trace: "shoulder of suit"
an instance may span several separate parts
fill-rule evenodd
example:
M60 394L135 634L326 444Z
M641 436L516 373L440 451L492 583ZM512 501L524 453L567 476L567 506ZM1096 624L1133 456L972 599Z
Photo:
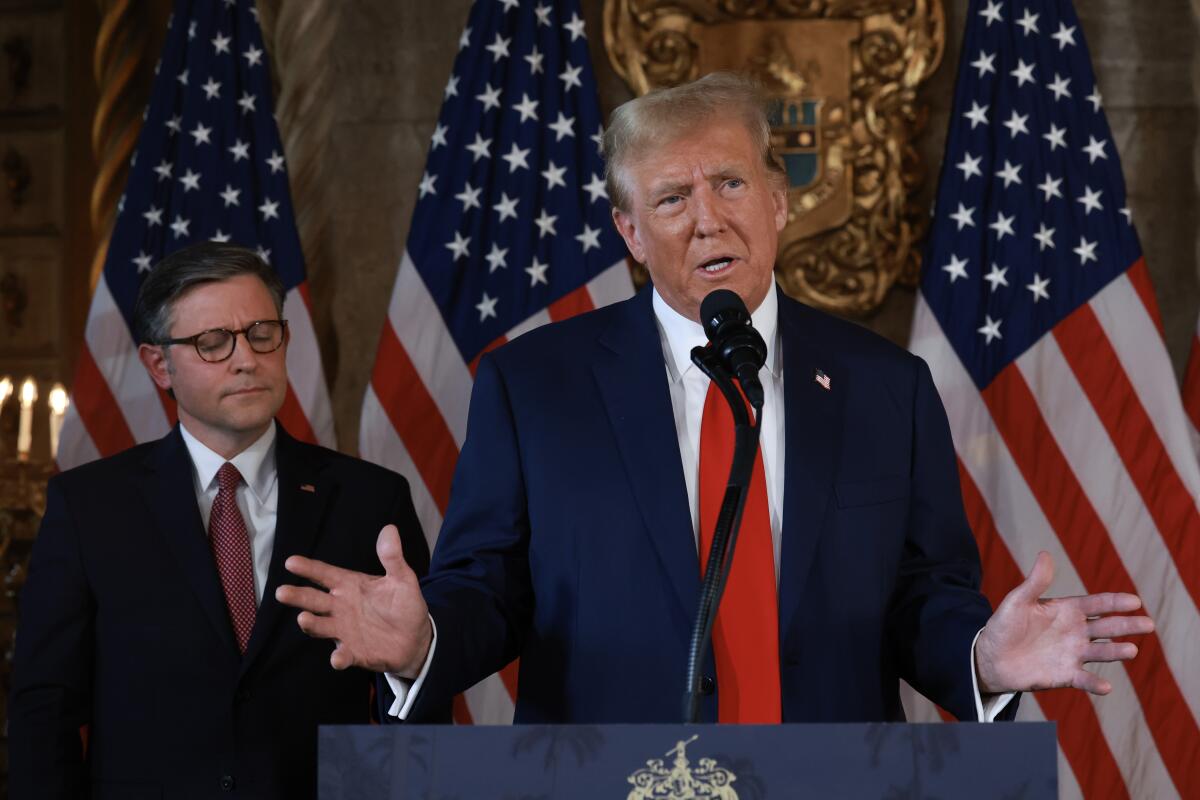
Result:
M577 363L583 348L596 341L614 322L620 315L629 313L628 305L636 301L636 297L614 303L562 320L545 324L527 332L488 353L485 357L506 365L526 365L557 361L561 359Z
M797 324L801 335L814 349L827 351L848 366L867 365L877 368L894 368L909 372L921 361L917 356L883 336L857 323L814 308L802 302L783 296L781 300L781 313L789 314Z
M125 478L141 469L142 464L161 440L157 440L133 446L110 456L91 461L64 471L52 477L51 481L62 487L67 487L81 484L89 486L103 485L108 482Z
M324 470L330 470L337 474L365 483L386 483L391 482L408 483L403 476L387 467L322 446L294 440L293 444L310 460L319 463Z

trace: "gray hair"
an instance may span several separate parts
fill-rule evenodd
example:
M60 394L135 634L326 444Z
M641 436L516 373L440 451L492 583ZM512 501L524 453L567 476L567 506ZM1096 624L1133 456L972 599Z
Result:
M784 177L783 170L772 156L767 101L760 86L754 80L729 72L715 72L680 86L656 89L643 96L626 102L613 111L603 141L606 168L605 175L608 195L615 208L629 211L629 195L623 176L628 163L650 148L667 143L716 118L741 120L761 151L764 165L769 174Z
M171 316L174 302L190 289L198 285L226 280L241 275L253 275L262 280L272 297L278 314L282 318L284 287L277 273L254 251L237 245L212 242L202 242L179 250L167 256L152 269L140 288L133 310L134 332L139 343L154 344L170 338Z

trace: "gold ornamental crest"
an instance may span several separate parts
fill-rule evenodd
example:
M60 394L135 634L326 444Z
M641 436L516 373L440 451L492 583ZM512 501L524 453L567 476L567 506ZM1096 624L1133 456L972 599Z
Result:
M665 755L673 757L671 766L667 767L662 758L649 759L644 767L639 769L626 778L633 788L627 796L627 800L738 800L738 795L731 784L737 779L731 771L718 765L714 758L700 758L694 768L686 757L686 746L697 739L699 735L694 735L685 741L680 741Z
M637 94L690 80L716 70L736 70L759 80L769 97L773 149L787 172L789 183L789 221L781 237L776 271L785 290L818 306L841 313L866 314L877 308L896 281L915 286L921 265L918 247L928 226L928 210L919 207L916 196L924 180L924 169L913 142L925 125L928 109L915 98L919 87L939 65L945 44L945 17L940 0L604 0L604 36L612 66Z

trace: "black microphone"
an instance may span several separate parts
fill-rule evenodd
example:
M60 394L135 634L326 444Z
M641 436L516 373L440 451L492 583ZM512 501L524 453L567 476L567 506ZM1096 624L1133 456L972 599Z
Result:
M762 408L764 397L763 389L757 373L766 361L766 345L761 335L752 327L751 316L742 300L735 292L725 289L718 289L708 294L702 302L700 310L701 323L712 347L726 368L736 376L748 401L757 410Z

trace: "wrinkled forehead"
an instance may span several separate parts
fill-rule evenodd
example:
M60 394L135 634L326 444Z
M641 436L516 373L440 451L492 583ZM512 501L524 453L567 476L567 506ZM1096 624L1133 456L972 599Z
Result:
M689 183L697 179L712 180L724 177L747 177L762 170L762 157L749 131L740 125L718 122L711 125L674 131L668 136L657 137L640 144L636 153L631 153L626 165L626 176L632 185L644 191L663 184Z

